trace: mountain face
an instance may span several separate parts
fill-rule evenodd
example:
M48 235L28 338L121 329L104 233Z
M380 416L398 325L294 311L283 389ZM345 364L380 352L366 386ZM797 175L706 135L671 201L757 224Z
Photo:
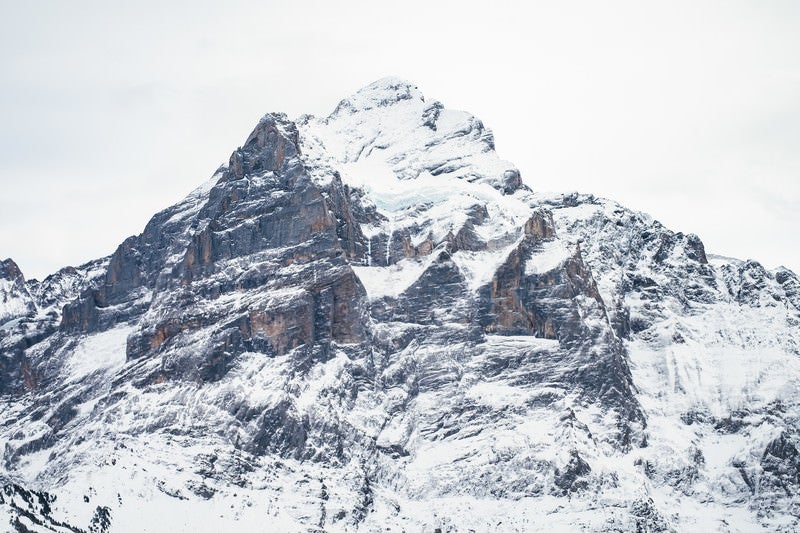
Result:
M518 169L496 156L492 134L477 118L425 99L416 87L398 79L383 79L346 98L328 118L268 114L211 179L179 203L155 215L139 235L126 239L110 257L58 272L42 281L27 281L12 260L0 263L0 441L2 445L0 520L9 531L522 531L538 529L608 531L793 531L800 528L800 353L800 282L793 272L707 254L699 237L672 232L650 217L592 195L536 193L522 183Z

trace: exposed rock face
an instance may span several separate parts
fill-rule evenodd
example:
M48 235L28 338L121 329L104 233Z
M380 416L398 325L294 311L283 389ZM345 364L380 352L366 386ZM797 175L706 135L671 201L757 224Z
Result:
M17 531L249 530L268 522L276 530L527 530L544 528L651 531L799 526L792 498L799 488L797 435L800 283L791 271L707 255L699 237L672 232L647 217L590 195L535 195L522 183L519 171L495 155L492 135L477 118L427 100L409 83L387 78L346 99L325 119L268 114L206 184L151 219L141 234L125 240L110 257L27 283L14 263L2 262L0 296L14 293L14 310L0 316L0 435L4 440L2 511Z
M27 354L43 347L42 341L54 333L61 319L61 309L66 303L71 302L89 286L94 283L107 264L107 260L99 259L77 268L67 267L48 277L43 281L33 280L26 282L19 268L11 260L3 261L3 277L0 281L11 305L5 308L15 310L0 321L0 352L5 357L0 357L0 394L14 393L19 394L39 389L39 372L31 363Z

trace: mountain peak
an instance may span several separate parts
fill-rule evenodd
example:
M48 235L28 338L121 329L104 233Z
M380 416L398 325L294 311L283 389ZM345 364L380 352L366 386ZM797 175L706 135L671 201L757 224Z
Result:
M424 97L416 85L395 76L389 76L380 79L360 89L352 95L340 102L333 114L336 115L344 111L355 112L361 110L366 110L393 105L401 101L410 100L425 101Z
M244 145L232 153L224 179L240 179L246 174L278 171L286 164L290 164L299 152L298 134L295 123L291 121L283 113L268 113L262 118L248 137Z
M10 258L0 261L0 279L6 279L11 280L22 279L24 283L24 278L20 269L16 263Z
M508 194L523 188L519 171L512 163L500 159L496 153L492 132L478 118L467 112L445 108L442 103L433 99L427 101L417 86L397 77L386 77L368 85L342 101L328 117L321 119L306 118L299 126L311 159L331 159L334 167L338 164L351 165L370 161L374 166L368 169L345 169L357 171L366 170L371 183L375 178L375 164L383 166L399 180L413 180L430 175L444 178L457 178L466 183L485 183Z
M35 312L35 307L32 299L26 286L24 277L18 266L12 259L10 258L0 261L0 325L9 320Z

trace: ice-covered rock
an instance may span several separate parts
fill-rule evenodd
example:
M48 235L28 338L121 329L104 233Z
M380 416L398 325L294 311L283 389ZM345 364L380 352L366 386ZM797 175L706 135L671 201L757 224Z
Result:
M699 237L672 232L648 216L587 194L543 195L525 187L515 166L496 157L492 135L477 118L426 99L413 84L387 77L343 100L327 118L269 113L210 180L177 204L155 215L141 234L125 240L110 257L30 283L3 273L18 300L0 329L0 435L4 441L0 519L15 531L212 531L224 530L345 531L355 530L494 531L564 530L625 531L797 529L800 394L800 283L793 272L707 254Z

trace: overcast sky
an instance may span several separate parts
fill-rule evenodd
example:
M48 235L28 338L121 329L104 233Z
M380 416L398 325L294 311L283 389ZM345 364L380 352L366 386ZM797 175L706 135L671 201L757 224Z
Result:
M495 131L498 154L518 165L528 186L538 190L594 192L647 212L675 231L698 233L711 253L757 259L770 268L783 264L800 271L800 76L800 1L587 2L420 1L110 2L0 1L0 258L15 258L28 277L42 277L62 266L110 254L126 236L138 233L153 213L175 202L206 179L242 141L265 112L328 114L342 98L378 78L394 74L416 83L427 97L438 99L448 107L470 111Z

